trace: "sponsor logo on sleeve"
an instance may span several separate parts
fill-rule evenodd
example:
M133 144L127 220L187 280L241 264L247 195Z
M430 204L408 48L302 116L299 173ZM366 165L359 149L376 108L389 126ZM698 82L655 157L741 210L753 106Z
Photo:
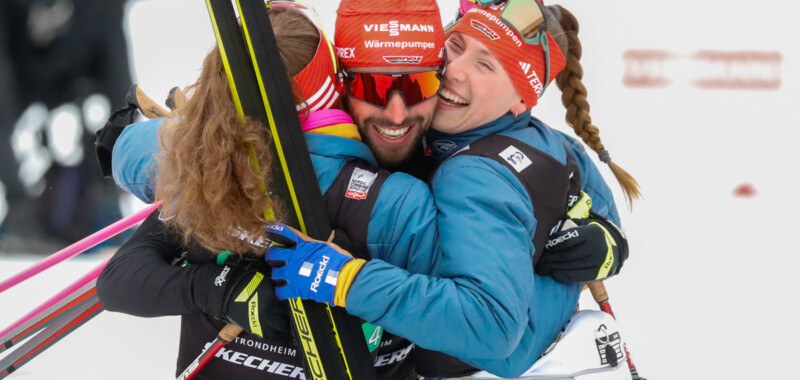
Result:
M346 193L344 197L359 200L366 199L370 187L371 187L378 175L369 171L356 167L351 176L349 184Z
M228 275L230 271L230 267L229 266L225 266L219 275L216 277L214 282L216 286L220 287L223 286L227 279L227 275Z
M532 164L531 160L524 154L518 149L512 145L509 146L498 155L505 160L518 172L520 172Z

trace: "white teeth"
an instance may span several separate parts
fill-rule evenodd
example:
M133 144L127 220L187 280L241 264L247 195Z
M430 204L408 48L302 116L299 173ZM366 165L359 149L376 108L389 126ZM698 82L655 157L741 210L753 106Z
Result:
M390 139L398 139L406 135L411 128L411 126L400 128L387 128L375 126L375 129L383 136Z
M444 88L442 88L439 92L439 96L444 98L449 101L458 105L469 105L469 102L457 95L451 92Z

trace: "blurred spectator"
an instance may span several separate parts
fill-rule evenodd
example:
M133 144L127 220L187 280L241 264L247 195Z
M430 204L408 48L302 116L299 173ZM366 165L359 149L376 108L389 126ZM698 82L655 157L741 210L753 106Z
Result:
M0 252L47 252L78 240L119 217L118 194L112 181L106 181L100 175L93 148L94 132L101 127L112 110L122 106L125 93L131 83L127 45L123 30L124 0L1 0L0 5L0 166L0 179L5 189L7 213L4 217L0 206Z

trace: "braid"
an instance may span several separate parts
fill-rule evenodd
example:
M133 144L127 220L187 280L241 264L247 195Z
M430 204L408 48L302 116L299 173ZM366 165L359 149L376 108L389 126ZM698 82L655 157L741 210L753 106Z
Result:
M587 90L582 82L583 70L580 61L582 54L582 47L578 37L579 25L577 20L573 14L561 6L557 6L561 13L560 25L567 40L567 49L563 50L566 61L566 67L555 79L558 86L562 93L562 102L566 109L566 121L573 129L576 134L593 150L599 154L602 161L608 164L612 172L621 186L630 206L635 199L640 199L641 195L637 181L628 173L610 160L610 157L599 136L599 129L593 124L589 113L590 107L587 98Z

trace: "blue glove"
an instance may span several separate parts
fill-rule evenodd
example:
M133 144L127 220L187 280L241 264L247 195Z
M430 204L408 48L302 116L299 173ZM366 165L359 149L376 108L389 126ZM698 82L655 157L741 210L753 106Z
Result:
M360 259L355 259L346 252L334 244L316 241L294 231L282 224L277 223L268 225L266 229L268 236L272 243L266 254L265 259L272 268L272 277L276 284L276 294L281 301L290 298L297 298L308 299L336 306L345 306L345 299L350 286L365 262Z

